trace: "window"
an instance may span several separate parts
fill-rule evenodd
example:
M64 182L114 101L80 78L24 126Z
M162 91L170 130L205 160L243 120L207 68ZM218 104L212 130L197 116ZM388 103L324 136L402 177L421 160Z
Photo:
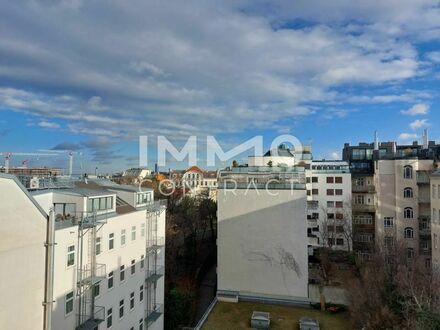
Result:
M131 239L133 242L136 238L136 226L132 226L131 235Z
M97 255L101 254L101 237L97 237L96 239L95 246L95 254Z
M112 250L114 247L114 233L110 233L109 236L109 243L108 241L109 246L109 250Z
M327 215L327 219L334 219L335 218L335 214L333 213L328 213Z
M76 246L72 245L68 247L67 254L67 267L73 266L75 262L75 247Z
M328 233L329 232L333 232L335 229L333 225L328 225L327 228Z
M114 275L113 271L109 273L108 276L108 280L107 285L108 283L108 289L109 289L113 288L114 282Z
M335 177L335 183L338 184L342 184L343 182L343 178L341 177Z
M319 194L319 190L317 189L312 189L312 195L318 195Z
M328 244L329 246L333 246L335 243L335 239L333 238L328 238Z
M141 319L139 321L139 330L143 330L144 321L145 320Z
M407 259L413 259L414 257L414 249L412 248L407 248Z
M334 178L332 177L327 177L326 180L327 184L331 184L334 183Z
M372 225L373 223L373 217L370 215L356 215L354 218L354 223L358 225Z
M141 285L139 291L139 301L141 302L143 301L144 293L144 287L145 286Z
M327 189L327 195L329 196L333 196L334 194L334 190L332 189Z
M141 237L145 237L145 223L142 223L141 226Z
M74 295L73 291L69 293L65 296L65 315L67 315L73 312L74 302Z
M336 213L335 215L337 220L343 220L344 217L342 213Z
M88 199L87 204L87 206L88 212L92 212L99 211L109 210L113 209L113 197L101 197L99 198L92 198Z
M404 231L404 238L408 239L412 239L414 237L413 234L413 228L409 227L406 227Z
M131 262L131 275L134 275L135 273L135 262L134 258Z
M408 166L404 166L403 171L404 169L404 179L412 179L413 177L413 170L412 166L406 165Z
M358 205L363 205L365 204L365 200L364 195L355 195L354 199L354 203Z
M404 198L413 198L413 189L409 187L408 187L404 189Z
M388 236L384 238L384 241L385 247L390 248L394 246L394 239L395 238L391 237Z
M312 177L312 183L318 183L318 177Z
M121 266L120 267L120 282L123 282L125 279L125 266L123 265Z
M339 233L343 233L344 231L344 227L342 226L336 226L336 232Z
M120 299L119 306L119 317L120 319L123 318L124 314L124 299L122 299L121 301Z
M95 298L99 296L100 294L100 284L98 283L94 285L92 289L92 293Z
M409 207L408 207L404 209L404 218L407 219L413 219L414 213L413 214L413 209Z
M362 187L365 185L365 179L362 177L358 178L356 178L355 181L355 186Z
M126 231L127 230L123 229L121 231L121 246L124 246L126 242Z
M334 208L335 204L333 201L327 201L327 208Z
M437 189L436 185L433 184L432 187L432 198L436 198Z
M107 311L107 327L108 329L112 327L112 308L109 308Z
M130 295L130 310L133 310L134 309L135 301L135 295L133 291Z
M437 234L435 234L433 235L434 239L434 248L437 249L438 247L438 239Z
M343 202L341 201L337 201L335 204L336 208L343 208Z
M384 226L385 228L389 228L393 227L394 223L394 218L392 217L384 217Z
M365 243L371 242L373 239L373 238L372 234L360 233L355 236L355 241Z
M343 246L344 244L344 239L342 238L337 238L336 241L336 245L339 246Z
M144 255L141 255L140 268L143 269L144 268L145 260Z
M432 219L433 223L436 223L437 221L437 209L435 208L433 208L433 212Z
M339 196L342 195L343 195L343 190L341 189L336 189L335 192L335 194Z

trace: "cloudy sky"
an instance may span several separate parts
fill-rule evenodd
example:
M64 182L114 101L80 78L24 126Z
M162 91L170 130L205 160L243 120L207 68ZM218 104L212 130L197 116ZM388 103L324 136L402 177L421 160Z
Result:
M155 136L162 135L179 144L189 136L197 135L202 148L207 135L214 135L226 150L256 135L263 135L267 145L279 134L292 134L313 147L315 158L334 158L339 156L344 142L370 141L376 128L382 140L408 142L419 139L424 128L429 128L431 139L440 139L440 98L440 7L438 1L420 0L389 0L385 1L319 0L278 1L248 0L219 1L75 0L40 0L18 1L0 0L0 152L57 152L55 156L27 157L13 156L15 166L28 157L30 165L45 163L66 167L66 149L80 153L85 169L117 170L138 164L138 135L148 135L153 142Z

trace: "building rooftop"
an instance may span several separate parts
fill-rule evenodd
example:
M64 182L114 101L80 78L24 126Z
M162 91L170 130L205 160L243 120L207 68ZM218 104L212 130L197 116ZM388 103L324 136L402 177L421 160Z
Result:
M280 305L274 305L246 302L232 303L218 302L209 315L201 330L208 330L239 329L251 329L250 325L250 321L253 311L270 312L270 329L299 329L299 320L304 317L317 318L322 329L330 329L347 330L352 328L348 320L348 316L346 313L332 314L308 308Z

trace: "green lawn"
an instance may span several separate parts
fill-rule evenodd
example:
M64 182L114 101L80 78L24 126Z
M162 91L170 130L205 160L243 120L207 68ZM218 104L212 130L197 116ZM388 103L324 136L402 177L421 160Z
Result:
M345 313L335 315L325 312L305 308L286 306L261 304L248 302L230 303L219 302L212 311L202 329L205 330L222 330L245 329L250 329L250 318L253 311L269 312L271 319L271 329L299 329L298 322L301 317L307 316L316 318L320 321L321 330L347 330L351 329L349 322Z

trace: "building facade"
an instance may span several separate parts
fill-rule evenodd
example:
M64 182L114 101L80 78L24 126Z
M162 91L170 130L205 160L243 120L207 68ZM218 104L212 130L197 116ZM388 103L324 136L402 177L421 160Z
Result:
M356 146L344 145L343 157L350 165L352 176L354 248L360 255L369 256L378 247L388 247L396 244L403 245L409 258L419 257L429 268L431 257L431 204L430 174L436 168L440 153L440 146L427 140L427 133L425 132L424 144L420 146L416 141L411 145L399 145L395 142L379 143L378 138L373 144L363 143Z
M306 216L306 193L304 168L286 167L236 167L221 171L219 175L218 204L218 299L237 300L241 298L277 300L287 302L304 302L308 297L308 262Z
M431 228L432 266L435 269L440 270L440 248L439 244L440 236L440 171L436 170L430 177L431 189Z

